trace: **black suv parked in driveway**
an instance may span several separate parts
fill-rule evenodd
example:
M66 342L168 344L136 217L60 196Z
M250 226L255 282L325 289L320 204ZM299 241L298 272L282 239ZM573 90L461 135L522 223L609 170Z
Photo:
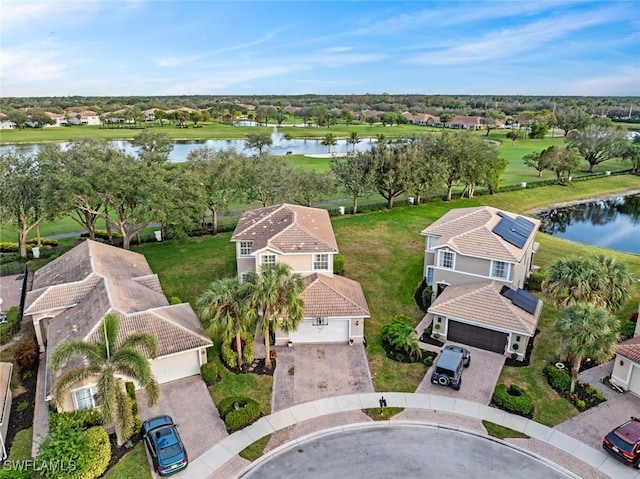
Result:
M470 351L459 346L446 346L439 355L434 365L431 380L432 383L444 386L452 386L456 391L460 389L462 381L462 374L463 368L470 366Z
M640 418L632 417L629 421L617 427L606 435L603 441L603 448L621 461L640 469Z

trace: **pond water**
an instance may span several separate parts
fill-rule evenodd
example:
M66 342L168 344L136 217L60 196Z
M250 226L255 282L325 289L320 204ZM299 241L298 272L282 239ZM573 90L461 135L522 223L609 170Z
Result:
M542 222L541 231L566 239L636 254L640 254L640 194L635 195L615 197L549 210L538 215Z
M197 148L208 147L218 150L233 148L249 156L256 154L256 150L245 150L245 139L209 139L207 140L178 140L174 142L173 149L169 156L171 162L184 162L191 151ZM272 135L273 144L269 149L270 154L279 156L289 154L328 154L328 147L322 144L320 139L287 139L277 133ZM38 150L39 144L28 144L24 145L0 145L0 154L14 148L34 152ZM352 151L353 146L347 143L345 139L338 140L336 145L331 146L331 153L346 153ZM120 140L108 142L130 154L136 154L136 149L129 141ZM368 151L377 140L364 137L356 146L356 151ZM69 142L59 142L62 148L66 148Z

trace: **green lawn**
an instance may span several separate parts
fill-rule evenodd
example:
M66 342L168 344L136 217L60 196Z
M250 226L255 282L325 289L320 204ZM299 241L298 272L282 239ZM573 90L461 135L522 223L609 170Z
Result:
M126 454L111 468L103 476L104 479L151 479L152 476L150 467L143 442L139 442L131 451Z

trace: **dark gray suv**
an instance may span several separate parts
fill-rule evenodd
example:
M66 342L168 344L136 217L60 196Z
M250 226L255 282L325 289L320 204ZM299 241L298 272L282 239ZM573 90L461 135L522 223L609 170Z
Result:
M433 367L431 382L443 386L452 386L456 391L460 389L462 381L462 374L463 368L469 366L471 358L468 350L459 346L446 346L439 355Z

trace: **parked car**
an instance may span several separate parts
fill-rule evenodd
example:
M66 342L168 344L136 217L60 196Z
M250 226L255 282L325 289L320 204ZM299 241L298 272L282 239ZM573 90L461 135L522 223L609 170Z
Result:
M188 464L188 456L177 429L177 425L175 424L170 416L165 415L152 418L146 421L142 425L142 438L152 459L155 471L162 476L167 476L177 472L186 468Z
M629 421L617 427L606 435L603 441L603 448L622 462L640 469L640 418L632 417Z
M460 389L462 382L462 369L470 364L470 353L467 349L457 346L447 346L442 351L438 357L434 365L431 378L431 382L443 386L452 386L456 391Z

